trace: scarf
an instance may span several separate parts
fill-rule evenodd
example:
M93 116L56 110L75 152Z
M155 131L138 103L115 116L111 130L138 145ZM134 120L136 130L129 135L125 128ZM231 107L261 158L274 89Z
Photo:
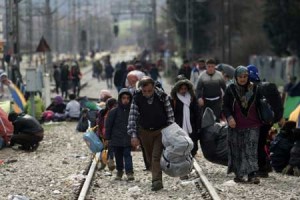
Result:
M189 134L193 133L192 132L192 128L190 120L190 110L191 96L189 92L187 92L185 96L182 95L178 93L177 94L178 99L183 103L183 122L182 126L183 130L184 130Z
M246 86L241 86L237 84L230 85L231 88L234 96L244 116L247 116L250 108L253 103L255 99L256 94L256 90L255 85L254 86L251 82Z

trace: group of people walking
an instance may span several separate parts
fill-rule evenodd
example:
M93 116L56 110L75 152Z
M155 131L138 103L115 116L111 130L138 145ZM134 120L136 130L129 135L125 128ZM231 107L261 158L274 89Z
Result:
M101 137L106 140L110 150L110 158L114 157L117 171L116 180L122 180L125 171L128 180L134 180L134 171L131 150L140 146L142 150L146 169L152 172L152 183L151 188L154 192L163 188L162 172L160 162L163 149L161 130L171 124L175 122L190 136L194 144L191 155L196 156L198 149L198 143L201 133L202 116L206 108L210 108L213 112L217 122L227 123L229 127L228 132L228 173L234 172L235 176L234 182L257 184L261 181L257 177L268 177L268 168L267 157L264 148L269 130L273 124L280 121L282 117L283 109L281 98L271 98L278 104L274 119L271 123L267 124L263 122L259 107L261 101L267 94L261 81L256 67L252 65L236 67L230 76L224 71L216 71L216 61L212 59L199 59L192 67L187 59L180 69L170 94L166 93L161 85L157 80L159 74L156 67L152 65L147 71L139 61L129 66L124 62L120 63L115 73L114 83L119 92L118 99L109 98L102 101L107 108L102 120L98 127ZM72 118L80 119L80 104L74 99L79 96L81 72L78 65L74 64L69 72L68 65L62 64L59 71L55 67L54 76L57 85L56 92L61 85L62 97L56 97L48 110L66 115ZM39 141L43 139L43 130L37 126L34 142L28 146L23 146L28 149L36 149ZM63 104L63 99L68 93L67 83L70 79L73 84L74 94L70 95L71 102L67 105ZM8 119L17 126L18 119L29 118L11 114ZM52 111L62 105L64 112ZM109 80L106 84L110 90L113 84ZM275 97L280 95L275 86ZM18 137L11 141L17 143ZM114 106L110 105L114 99ZM113 69L108 72L114 73ZM35 120L30 120L35 124Z
M207 107L213 110L217 122L227 123L229 127L228 138L228 173L234 172L235 176L234 181L238 182L258 184L260 181L257 176L268 177L268 169L266 161L266 153L263 153L267 134L272 125L263 123L261 117L259 107L260 100L265 97L258 74L256 66L239 66L234 70L233 77L228 76L225 72L216 70L216 63L214 59L199 59L199 63L192 68L186 60L179 71L178 76L170 94L166 94L152 78L148 76L136 77L135 87L128 96L131 105L129 111L127 106L126 114L128 119L128 123L127 128L115 130L119 125L119 121L110 120L109 138L113 144L114 137L120 138L120 132L123 132L123 141L126 137L126 145L135 147L139 145L143 147L145 158L145 165L148 166L152 173L152 191L163 189L162 174L160 164L160 160L163 149L161 138L161 130L167 126L175 122L187 132L194 143L194 147L191 153L193 157L197 154L199 137L201 133L201 124L203 112ZM127 167L131 180L133 175L132 166L132 159L128 159L128 151L123 149L123 158L118 157L116 162L118 171L117 176L119 180L123 174L120 160L124 158L126 170L126 162L130 162ZM271 123L278 122L282 116L283 105L279 97L278 103L281 116ZM128 142L131 136L131 144ZM127 121L122 120L124 124ZM124 140L122 145L125 145Z

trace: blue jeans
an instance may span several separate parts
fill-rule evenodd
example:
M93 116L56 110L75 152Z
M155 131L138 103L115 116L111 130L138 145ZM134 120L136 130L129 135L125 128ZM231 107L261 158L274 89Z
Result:
M125 170L126 174L131 173L133 173L133 166L131 152L131 147L118 147L114 146L113 149L115 154L116 166L117 171L123 171L124 167L124 162L125 164Z

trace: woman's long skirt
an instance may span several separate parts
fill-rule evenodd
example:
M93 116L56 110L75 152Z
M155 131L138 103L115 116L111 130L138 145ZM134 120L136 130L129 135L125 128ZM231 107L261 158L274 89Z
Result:
M249 128L245 129L229 129L228 136L228 173L234 172L237 177L242 177L258 170L258 162L257 153L259 134L259 128Z

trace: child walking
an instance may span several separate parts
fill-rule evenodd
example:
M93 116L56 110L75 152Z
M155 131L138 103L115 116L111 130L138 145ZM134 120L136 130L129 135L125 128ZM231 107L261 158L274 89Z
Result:
M120 90L118 98L118 106L110 111L105 122L105 139L109 141L110 146L113 150L115 154L116 166L117 171L116 180L121 180L124 173L124 169L125 167L125 172L127 176L127 180L131 181L134 180L132 159L131 152L131 137L127 133L127 127L130 108L131 103L132 99L132 95L126 87Z

